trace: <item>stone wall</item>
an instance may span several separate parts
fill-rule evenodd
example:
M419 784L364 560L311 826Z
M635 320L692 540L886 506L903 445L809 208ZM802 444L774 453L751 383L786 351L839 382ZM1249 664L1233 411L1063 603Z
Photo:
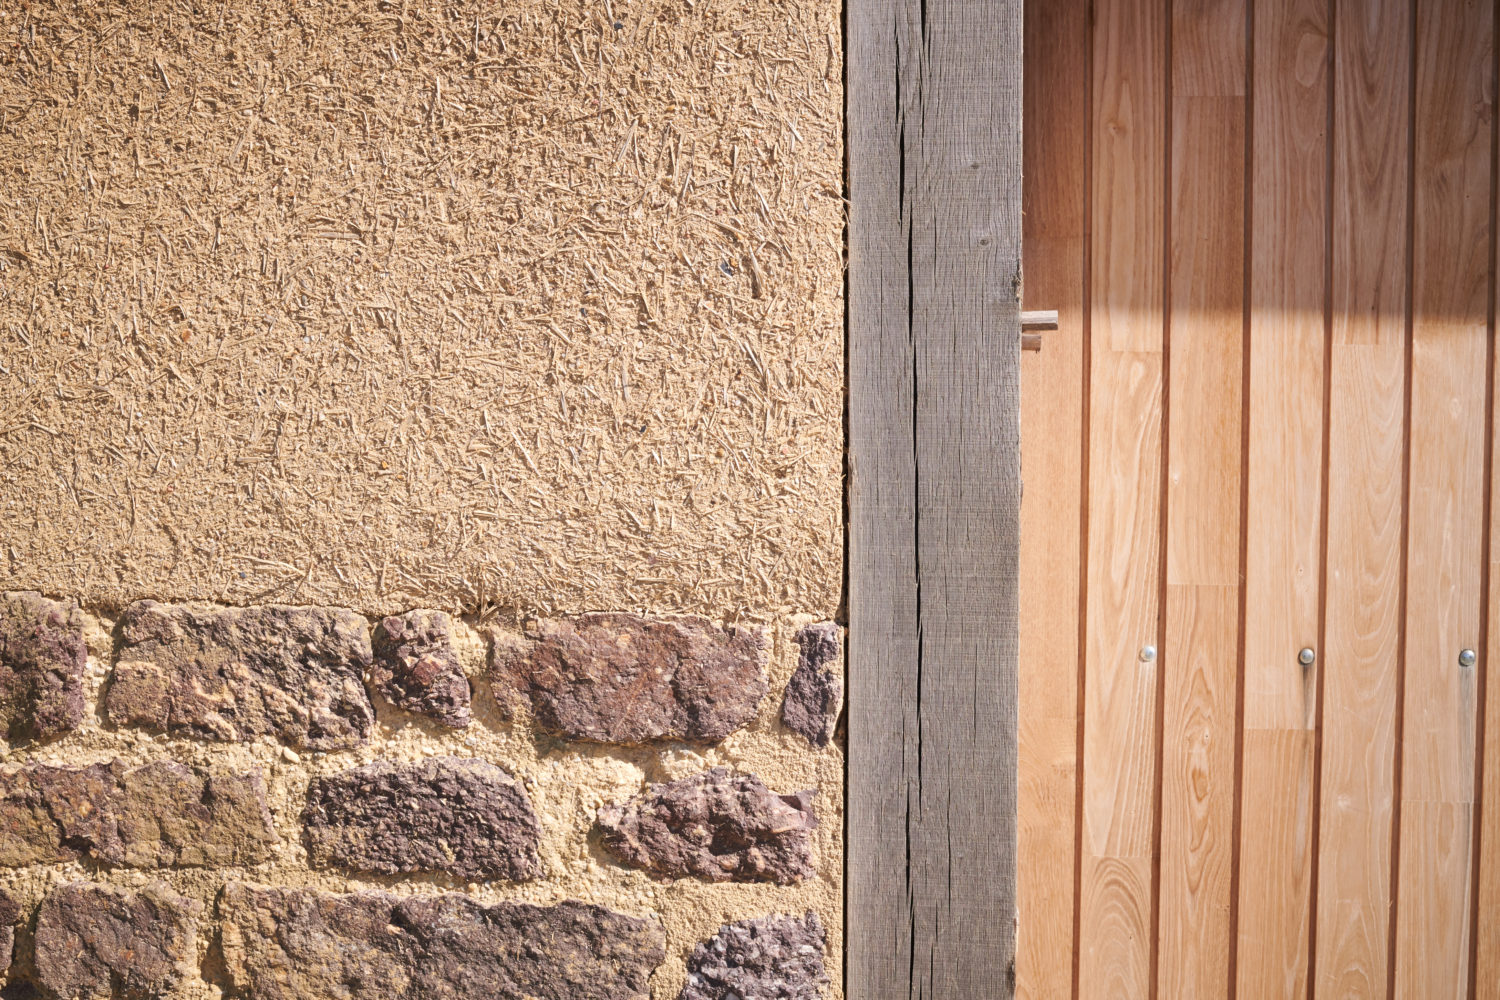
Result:
M420 610L371 619L342 608L133 603L111 618L28 591L0 596L0 719L8 736L0 783L0 958L8 968L6 996L285 998L737 998L838 996L843 758L834 736L843 687L839 629L798 615L762 625L605 613L496 622Z
M843 758L830 719L839 701L842 552L844 243L841 5L833 0L285 0L275 2L0 2L0 593L0 926L10 961L0 996L387 998L840 996Z

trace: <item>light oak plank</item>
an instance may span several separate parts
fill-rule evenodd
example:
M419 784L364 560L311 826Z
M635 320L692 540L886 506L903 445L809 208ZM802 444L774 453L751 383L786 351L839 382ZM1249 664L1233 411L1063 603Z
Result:
M1167 589L1167 654L1164 660L1165 681L1160 896L1159 992L1161 996L1210 998L1228 996L1230 882L1233 838L1235 716L1234 709L1240 590L1236 586L1169 585Z
M1315 998L1384 997L1387 991L1392 825L1400 597L1404 372L1404 347L1398 340L1390 343L1335 343L1331 359L1330 453L1327 637L1317 901ZM1356 319L1336 296L1335 324L1353 325ZM1375 321L1403 324L1401 314ZM1378 332L1358 329L1360 337Z
M1149 933L1151 918L1149 907L1152 896L1152 865L1149 857L1100 857L1085 855L1080 873L1081 907L1089 922L1079 957L1081 973L1087 972L1087 979L1080 981L1079 997L1121 998L1147 996L1149 964L1145 951L1150 942L1141 936L1144 930Z
M1383 997L1387 995L1396 719L1397 715L1402 551L1407 245L1408 136L1411 12L1405 4L1337 4L1335 38L1332 287L1333 335L1330 376L1327 610L1320 832L1316 920L1316 998Z
M1488 588L1485 597L1486 639L1482 648L1475 648L1479 659L1476 668L1482 673L1484 742L1479 751L1482 759L1478 830L1479 841L1476 904L1479 919L1473 923L1475 1000L1500 1000L1500 921L1493 916L1500 912L1500 688L1491 667L1500 661L1500 541L1500 463L1500 436L1493 432L1500 424L1492 411L1491 435L1488 441L1491 505L1484 552L1488 560ZM1491 407L1500 407L1500 366L1492 364ZM1491 205L1491 212L1500 211L1500 205ZM1492 286L1491 295L1500 290Z
M1236 950L1238 997L1305 997L1307 989L1313 843L1312 820L1318 673L1321 669L1320 586L1322 579L1323 449L1326 339L1328 35L1328 0L1258 0L1254 13L1250 244L1250 349L1245 602L1239 906ZM1314 649L1315 663L1305 666L1297 658L1302 648Z
M1475 789L1478 670L1459 666L1459 650L1476 648L1480 635L1489 261L1493 35L1491 4L1425 3L1417 6L1413 239L1413 338L1411 362L1410 469L1401 828L1398 874L1395 995L1404 998L1468 998L1473 841L1472 804Z
M1237 973L1238 997L1305 997L1307 993L1314 747L1313 729L1289 728L1285 729L1248 729L1243 733L1242 782L1242 809Z
M1098 415L1091 428L1088 608L1084 723L1083 860L1080 891L1079 997L1144 997L1148 993L1153 909L1151 868L1156 748L1156 662L1142 662L1140 648L1156 645L1159 518L1161 356L1155 353L1095 351L1092 357L1092 413Z
M1327 236L1326 232L1327 0L1261 0L1256 7L1250 264L1251 282L1245 662L1245 727L1263 730L1312 729L1315 723L1316 670L1298 664L1298 650L1318 646L1321 546Z
M1244 322L1246 6L1243 0L1176 0L1171 4L1170 197L1168 440L1165 643L1162 662L1162 720L1158 902L1158 994L1167 996L1225 997L1228 990L1234 837L1239 611Z
M1138 653L1144 646L1159 647L1160 526L1163 311L1166 42L1166 6L1119 0L1096 0L1093 46L1090 295L1089 521L1084 694L1084 769L1078 975L1080 1000L1145 997L1150 989L1154 903L1151 868L1155 820L1157 661L1143 662Z
M1041 1000L1070 995L1073 965L1077 775L1082 416L1083 408L1083 281L1085 197L1085 141L1089 76L1087 0L1061 0L1050 4L1026 4L1025 119L1040 126L1025 130L1023 140L1023 306L1058 310L1057 326L1043 335L1042 350L1022 353L1021 463L1024 492L1021 510L1019 670L1018 909L1016 992L1019 997Z

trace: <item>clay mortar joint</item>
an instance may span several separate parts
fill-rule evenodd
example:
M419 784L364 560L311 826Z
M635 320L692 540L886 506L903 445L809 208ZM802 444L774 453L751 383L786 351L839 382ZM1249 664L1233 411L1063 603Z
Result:
M813 790L783 796L770 791L755 774L734 775L728 768L720 767L675 781L651 785L646 792L623 803L607 804L597 816L603 847L625 863L665 879L698 878L713 882L770 882L783 885L794 884L815 874L810 837L818 822L811 804Z
M496 697L504 711L525 704L539 728L575 740L617 744L637 744L668 740L715 743L751 722L768 687L765 671L766 641L763 630L733 626L721 627L698 616L653 618L611 611L530 622L522 635L496 630L491 632L490 673Z

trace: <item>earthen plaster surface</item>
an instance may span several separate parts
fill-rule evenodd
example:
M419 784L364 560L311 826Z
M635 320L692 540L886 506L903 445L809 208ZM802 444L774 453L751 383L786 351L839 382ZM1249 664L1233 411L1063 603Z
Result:
M404 608L689 611L762 620L792 613L833 614L839 594L842 413L841 44L838 5L830 0L522 0L508 4L349 0L332 4L128 1L0 4L0 583L116 608L134 598L337 604L376 614Z

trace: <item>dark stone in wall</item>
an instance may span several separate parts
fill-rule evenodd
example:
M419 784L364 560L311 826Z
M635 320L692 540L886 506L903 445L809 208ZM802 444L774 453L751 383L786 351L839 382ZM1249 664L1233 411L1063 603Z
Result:
M318 750L344 749L364 743L375 721L362 678L373 659L366 620L343 609L276 606L221 608L199 605L167 605L144 600L128 607L120 619L121 647L105 703L108 717L116 725L139 726L207 739L237 741L271 735L294 747Z
M669 783L652 785L648 792L624 803L607 805L600 810L598 820L605 848L629 864L667 878L699 877L711 881L758 881L792 884L814 874L810 833L818 824L811 804L812 790L792 795L773 794L756 775L733 775L728 768L719 767Z
M205 866L254 864L272 857L277 838L267 809L263 776L257 769L240 774L213 775L172 761L155 761L132 769L119 760L82 767L31 766L0 774L0 865L12 867L70 860L86 854L113 865L147 868L176 865Z
M839 627L831 621L806 626L798 631L795 638L800 647L798 664L785 690L781 719L787 727L805 738L812 746L822 748L831 740L842 704L843 686L840 671L841 644Z
M45 898L38 912L35 946L35 981L44 996L58 1000L150 1000L176 988L184 978L194 974L198 920L203 904L176 896L165 883L150 884L137 893L79 881L54 890Z
M259 887L231 882L219 899L224 959L232 985L230 996L244 1000L299 1000L328 997L379 1000L645 1000L650 975L665 956L665 934L658 923L571 901L548 907L509 902L484 906L456 893L400 898L379 892L339 895L300 889Z
M824 964L825 932L816 914L808 911L802 919L778 915L726 924L711 938L698 944L687 961L688 978L678 1000L818 1000L828 979Z
M518 696L526 701L540 727L573 739L628 744L667 739L716 742L750 722L768 685L763 671L765 641L761 631L734 627L721 628L697 616L655 619L620 613L594 613L533 623L524 640L498 633L491 650L491 670L497 697Z
M424 716L451 728L465 728L471 720L471 689L453 646L451 618L441 611L413 611L403 615L386 617L377 624L372 640L374 659L371 674L372 684L388 702L407 711Z
M0 595L0 723L10 740L51 738L79 727L84 711L83 677L87 659L82 614L76 605L53 601L33 592L7 592Z
M19 904L7 893L0 889L0 974L8 969L13 957L15 934L15 927L21 920L21 910Z
M388 874L443 870L467 879L528 879L540 874L538 821L522 786L501 768L480 760L445 757L409 764L380 761L331 776L312 779L303 818L312 864Z

